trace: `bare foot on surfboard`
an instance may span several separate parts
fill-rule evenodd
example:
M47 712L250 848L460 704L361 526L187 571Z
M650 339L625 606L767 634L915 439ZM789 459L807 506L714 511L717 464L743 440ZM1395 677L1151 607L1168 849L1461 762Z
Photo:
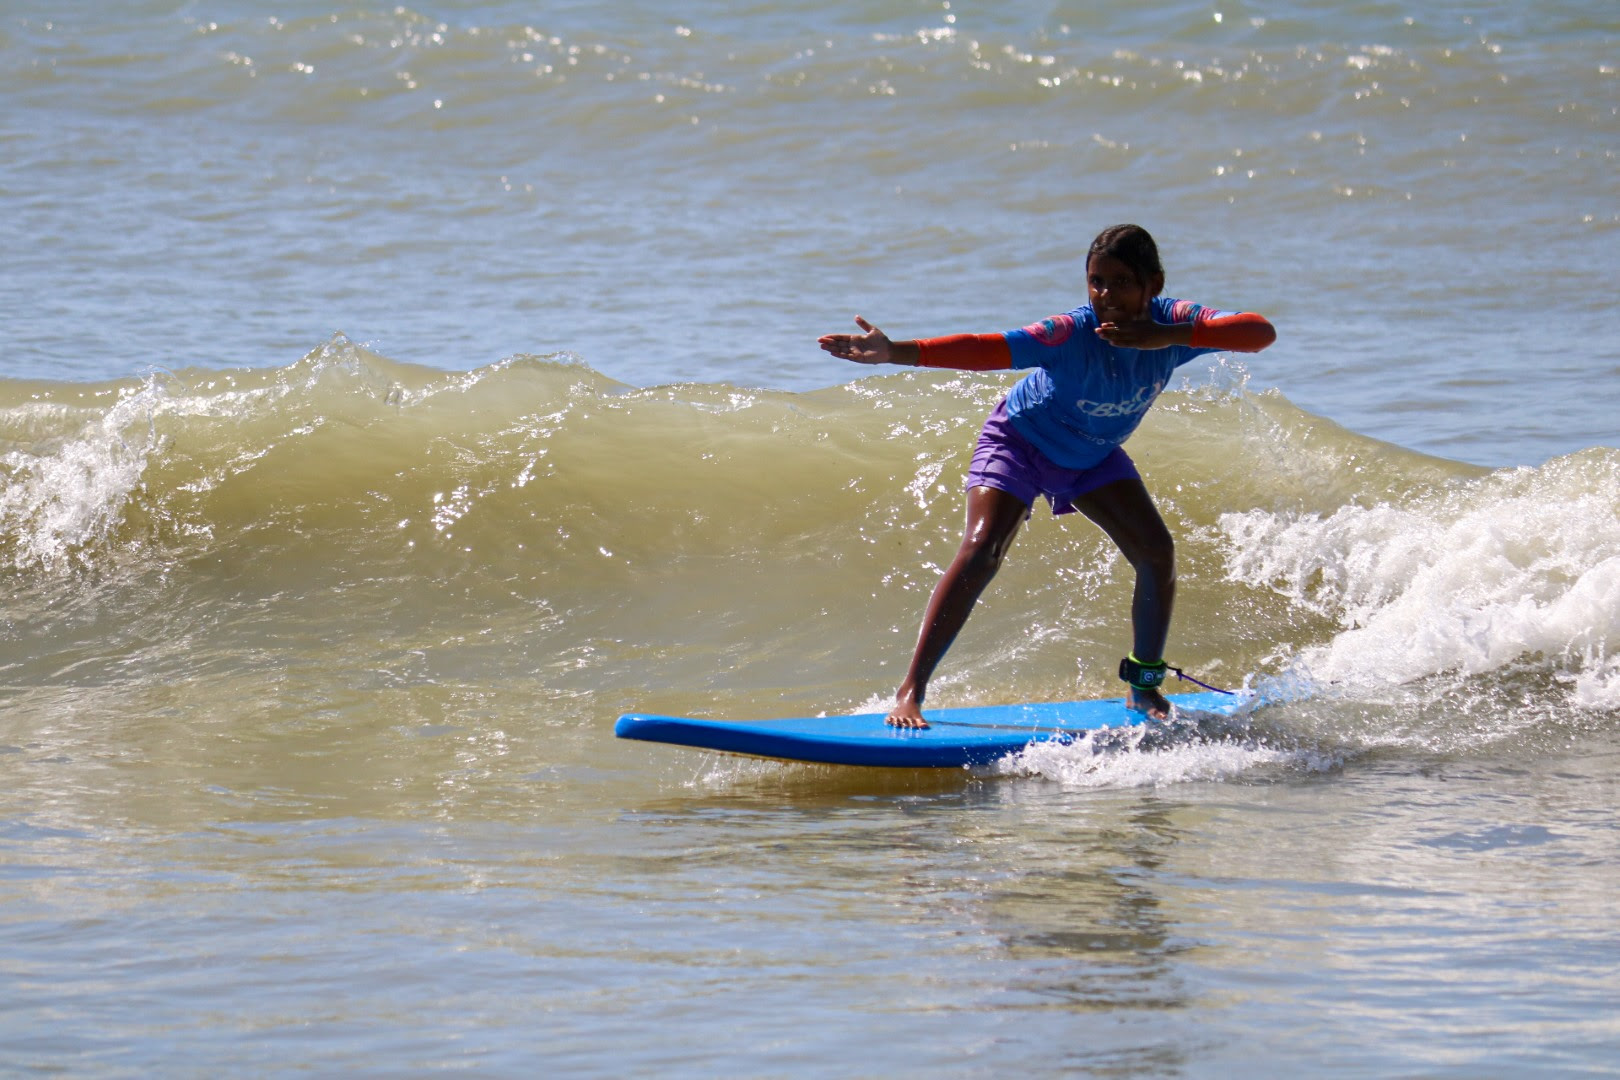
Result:
M1149 719L1160 720L1168 718L1171 707L1166 698L1156 689L1138 689L1132 686L1128 691L1126 702L1128 710L1145 714Z
M920 705L913 694L902 690L897 696L896 703L887 716L886 723L891 726L906 728L925 728L929 726L922 716Z

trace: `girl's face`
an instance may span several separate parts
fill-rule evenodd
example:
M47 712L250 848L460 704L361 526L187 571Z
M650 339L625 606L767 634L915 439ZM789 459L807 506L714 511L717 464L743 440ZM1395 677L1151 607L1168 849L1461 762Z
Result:
M1101 323L1117 323L1137 321L1147 316L1150 302L1163 290L1163 275L1155 275L1151 281L1143 282L1131 267L1112 255L1100 254L1089 259L1087 279L1090 303Z

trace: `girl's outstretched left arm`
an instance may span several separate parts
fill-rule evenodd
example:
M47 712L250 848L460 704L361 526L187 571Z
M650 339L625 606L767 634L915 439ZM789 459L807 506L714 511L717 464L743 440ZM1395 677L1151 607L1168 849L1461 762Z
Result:
M1276 338L1275 328L1265 317L1251 312L1218 312L1204 308L1193 323L1189 343L1193 347L1242 352L1258 352L1272 344Z
M1271 323L1261 315L1248 312L1225 312L1203 307L1190 322L1157 323L1150 314L1135 322L1105 323L1097 327L1096 334L1114 346L1150 350L1180 345L1237 352L1258 352L1274 342L1277 334Z

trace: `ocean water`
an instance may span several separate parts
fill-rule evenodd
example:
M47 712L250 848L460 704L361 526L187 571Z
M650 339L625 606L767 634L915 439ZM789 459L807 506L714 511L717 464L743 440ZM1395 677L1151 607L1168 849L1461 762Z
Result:
M616 4L7 3L0 8L0 1063L9 1075L555 1075L1612 1076L1620 1059L1620 939L1612 915L1620 873L1620 350L1605 325L1620 262L1620 16L1606 4L1162 3L1124 11L1065 3ZM958 540L970 443L1011 377L840 366L814 344L861 313L898 337L1015 327L1078 303L1082 252L1099 227L1126 219L1159 236L1173 295L1267 313L1281 334L1272 350L1190 364L1129 445L1177 538L1181 588L1171 658L1210 681L1276 689L1279 701L1224 733L1031 751L978 772L821 769L614 741L612 720L631 709L739 718L878 707L903 671L923 602ZM1094 528L1037 511L933 686L937 705L1113 694L1131 575Z

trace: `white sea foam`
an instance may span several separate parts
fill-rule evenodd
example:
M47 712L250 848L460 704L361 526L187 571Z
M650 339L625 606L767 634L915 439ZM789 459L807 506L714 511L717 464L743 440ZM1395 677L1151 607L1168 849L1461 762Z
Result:
M5 482L0 489L0 534L10 539L10 562L19 569L61 567L78 549L104 535L117 524L122 508L139 483L150 458L161 443L152 419L164 392L154 377L123 392L111 409L92 411L75 432L30 448L12 450L0 456Z
M1319 772L1337 766L1342 760L1339 754L1310 747L1285 745L1238 729L1218 737L1202 737L1193 732L1146 725L1107 730L1068 745L1052 742L1037 742L996 764L994 774L1040 776L1071 787L1094 788L1159 787L1190 782L1227 780L1263 768Z
M1227 574L1231 581L1274 589L1299 605L1336 620L1343 629L1328 642L1302 650L1300 664L1316 681L1350 687L1395 686L1447 672L1475 676L1529 666L1565 680L1584 706L1620 706L1613 659L1620 629L1620 454L1592 450L1536 469L1509 470L1399 504L1348 505L1328 515L1260 510L1223 515L1218 526L1231 542Z

